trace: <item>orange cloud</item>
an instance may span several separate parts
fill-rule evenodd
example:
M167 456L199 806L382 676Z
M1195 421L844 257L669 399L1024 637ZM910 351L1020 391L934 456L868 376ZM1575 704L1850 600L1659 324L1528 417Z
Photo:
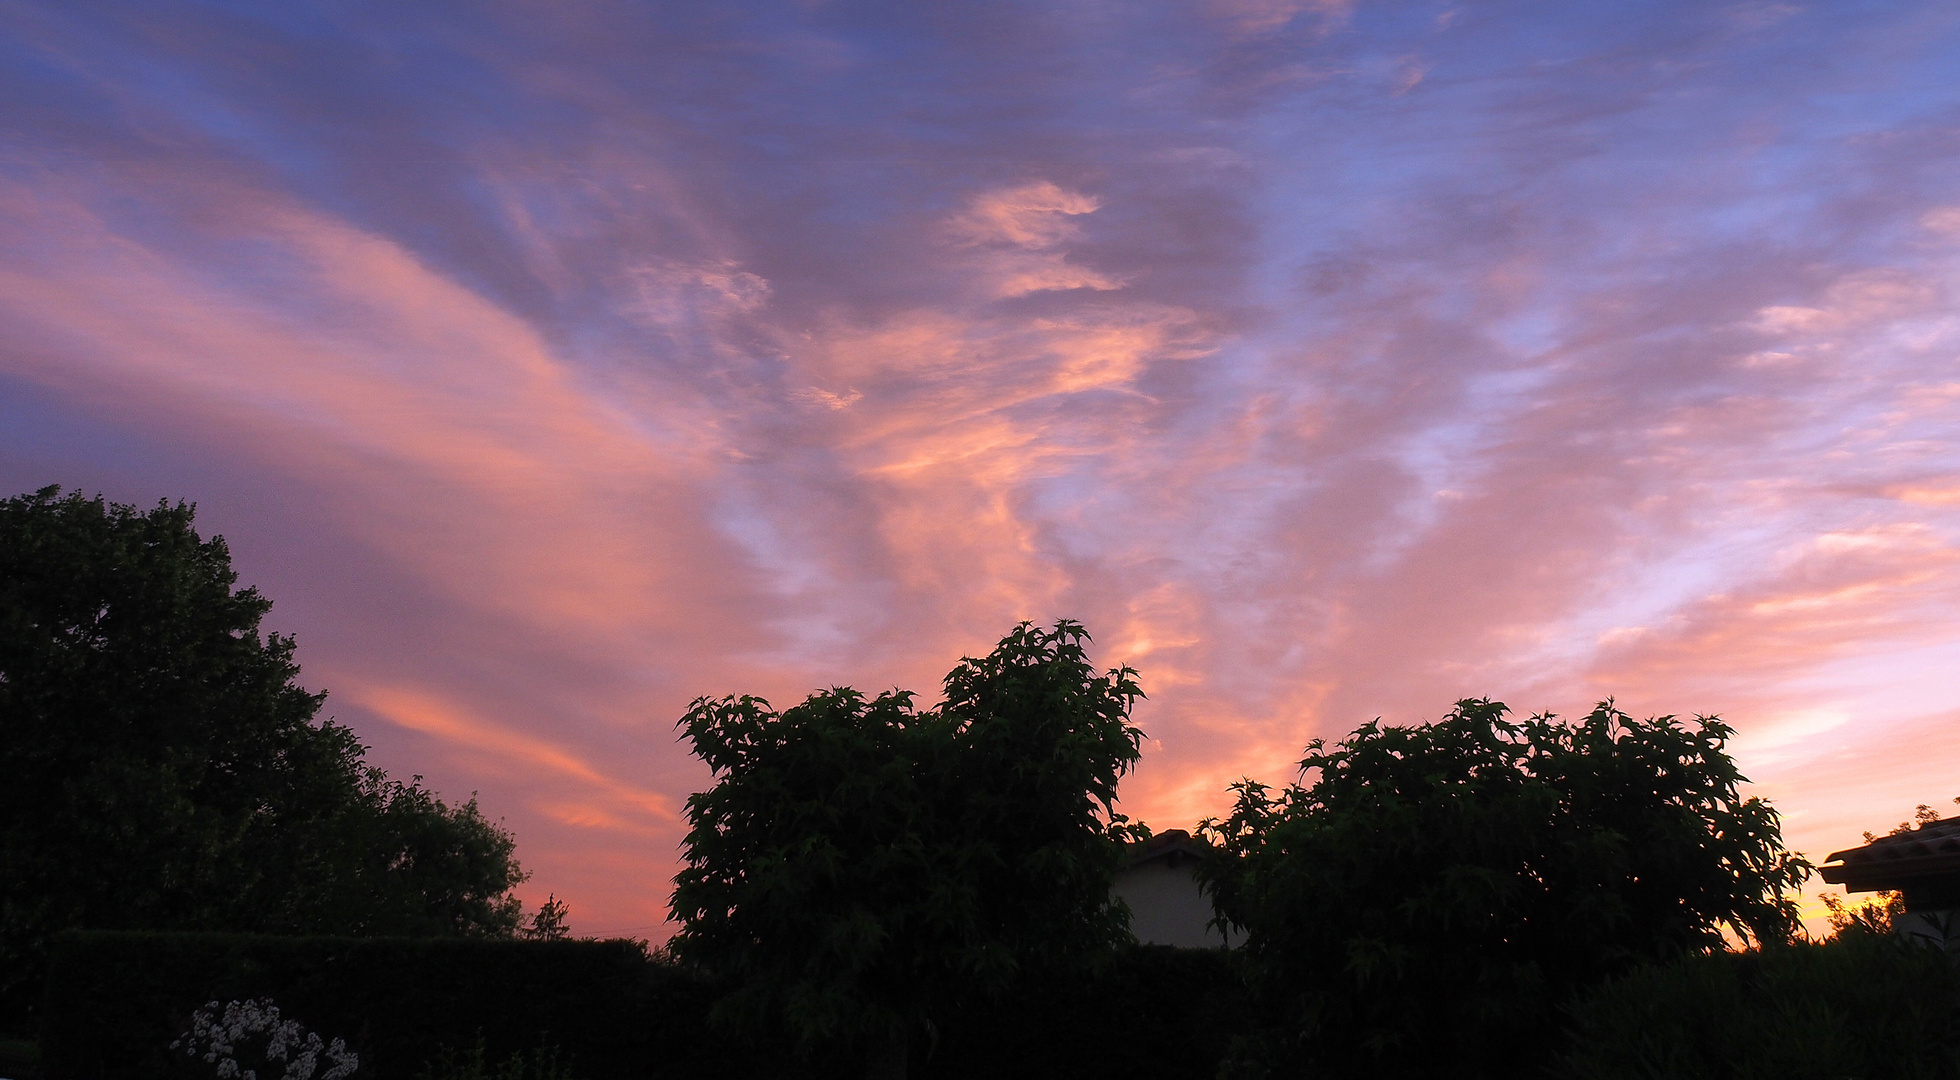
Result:
M538 737L503 728L471 714L425 690L414 687L358 686L341 693L392 723L452 744L487 753L522 770L546 770L638 817L670 825L679 820L678 800L670 794L648 790L617 780L564 748ZM566 807L560 803L552 815L581 826L615 828L624 823L608 811Z
M958 244L982 248L977 265L992 295L1003 299L1045 291L1079 289L1107 291L1124 287L1120 279L1068 261L1060 246L1083 236L1082 227L1073 219L1096 212L1101 204L1095 199L1045 181L982 193L973 199L967 210L951 219L948 230Z

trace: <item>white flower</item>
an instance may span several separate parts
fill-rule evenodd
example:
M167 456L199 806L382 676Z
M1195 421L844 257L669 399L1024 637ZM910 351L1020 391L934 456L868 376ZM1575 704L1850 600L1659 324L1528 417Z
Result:
M333 1063L321 1080L343 1080L358 1069L358 1056L347 1051L344 1040L335 1037L330 1044L295 1020L282 1018L278 1006L268 998L227 1002L222 1009L214 1000L193 1014L191 1029L171 1044L171 1048L214 1065L219 1080L259 1080L256 1070L242 1067L239 1061L239 1046L264 1039L257 1057L267 1063L286 1062L282 1080L313 1080L323 1054Z

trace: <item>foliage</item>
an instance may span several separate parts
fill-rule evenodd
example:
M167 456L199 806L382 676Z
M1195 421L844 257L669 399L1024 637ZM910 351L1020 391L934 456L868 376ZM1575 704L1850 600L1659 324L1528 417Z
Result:
M1903 894L1896 892L1880 892L1863 902L1851 904L1835 894L1826 893L1819 896L1827 911L1827 920L1832 929L1832 939L1858 934L1883 937L1892 935L1900 918L1906 915Z
M554 893L549 895L547 900L534 915L530 923L516 931L519 937L531 940L563 940L569 937L569 928L567 923L568 905L557 900Z
M1124 923L1107 896L1121 838L1135 833L1113 809L1118 779L1136 762L1141 734L1127 720L1140 688L1127 667L1098 675L1086 658L1082 627L1064 620L1048 631L1022 623L985 658L963 660L946 678L942 706L918 710L909 691L890 691L870 699L847 687L824 691L779 714L758 697L698 699L680 723L717 782L688 800L689 832L671 906L682 928L672 943L680 958L728 973L742 983L720 1014L758 1026L780 1017L808 1050L827 1046L886 1060L885 1068L903 1072L906 1042L932 1032L964 1004L993 997L1036 970L1063 967L1121 939Z
M587 1080L702 1080L754 1076L815 1079L851 1062L798 1062L792 1048L771 1033L731 1032L709 1022L710 1006L726 982L631 941L532 941L476 938L377 939L303 938L187 933L79 932L57 938L51 978L44 1071L0 1071L4 1076L144 1080L185 1076L167 1045L206 1001L270 997L320 1030L341 1034L361 1058L356 1080L415 1080L418 1074L475 1068L477 1041L483 1040L482 1071L493 1077L520 1055L531 1070L557 1068ZM949 1080L986 1077L1117 1076L1154 1080L1210 1076L1248 1011L1235 955L1224 951L1135 946L1117 949L1102 965L1052 972L992 1002L976 1002L945 1020L937 1052L919 1066L920 1076Z
M39 1044L33 1040L0 1038L0 1074L20 1080L40 1080L44 1075L41 1069L41 1056Z
M345 726L314 720L324 697L298 685L293 638L259 631L270 603L253 588L237 589L225 541L196 533L192 506L162 504L147 512L49 488L0 502L0 766L8 780L0 786L0 1026L19 1019L36 992L47 936L64 928L192 928L371 934L502 934L514 928L519 910L508 890L521 879L510 836L469 803L451 808L416 780L403 784L364 764L365 749Z
M1940 813L1927 804L1918 804L1911 821L1902 822L1888 832L1889 837L1910 833L1918 826L1922 826L1942 820ZM1869 843L1879 839L1878 835L1870 831L1865 831L1862 835L1866 842ZM1956 797L1953 802L1960 805L1960 797Z
M281 1080L312 1080L323 1059L328 1065L319 1080L342 1080L359 1069L359 1056L349 1051L341 1037L326 1041L294 1019L282 1018L280 1008L269 998L227 1002L220 1014L218 1001L212 1001L192 1014L191 1028L170 1044L170 1048L212 1066L218 1080L258 1080L260 1070L279 1067ZM258 1069L240 1063L257 1063Z
M554 1044L545 1042L528 1052L516 1052L499 1059L488 1053L484 1036L479 1032L471 1045L462 1051L447 1045L439 1047L436 1060L423 1067L416 1080L574 1080L569 1064L560 1064L561 1049Z
M1311 743L1300 769L1314 781L1276 793L1252 780L1236 785L1238 800L1229 817L1203 826L1222 854L1203 870L1222 916L1247 930L1245 950L1270 1027L1245 1056L1293 1073L1508 1074L1549 1045L1558 1006L1573 992L1647 960L1721 945L1723 928L1758 941L1783 942L1798 924L1790 892L1808 874L1808 865L1783 847L1772 807L1737 790L1744 781L1724 748L1731 731L1716 718L1635 720L1605 702L1578 724L1564 725L1548 714L1512 722L1501 703L1465 699L1442 721L1408 728L1369 723L1331 748Z
M1852 927L1825 943L1772 945L1756 950L1691 954L1614 979L1571 1011L1571 1037L1555 1074L1575 1080L1773 1080L1841 1080L1846 1077L1909 1080L1960 1077L1960 971L1936 951Z
M55 940L43 1039L48 1076L143 1080L180 1075L166 1046L205 1001L270 997L320 1030L342 1034L361 1059L357 1080L411 1080L426 1064L439 1069L443 1045L462 1055L483 1035L487 1068L499 1067L520 1053L535 1067L534 1051L547 1041L564 1049L559 1065L573 1065L584 1080L630 1080L766 1074L777 1047L731 1043L707 1032L708 1009L720 986L697 971L658 961L635 941L530 941L475 937L347 938L136 932L69 932Z
M972 1005L946 1024L935 1054L922 1071L938 1080L993 1080L1005 1077L1119 1077L1129 1080L1201 1080L1214 1076L1234 1037L1244 1031L1249 1009L1236 955L1224 949L1137 945L1119 948L1101 964L1029 981L1001 999Z

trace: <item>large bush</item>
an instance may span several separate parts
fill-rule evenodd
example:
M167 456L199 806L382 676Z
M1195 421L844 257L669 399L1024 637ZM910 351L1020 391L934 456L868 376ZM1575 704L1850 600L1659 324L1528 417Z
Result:
M1808 866L1782 847L1776 814L1765 802L1739 794L1742 779L1724 748L1730 730L1718 720L1633 719L1606 704L1572 726L1545 715L1513 723L1501 703L1466 699L1441 721L1412 727L1367 724L1333 747L1315 741L1301 765L1312 781L1276 792L1248 780L1228 818L1205 825L1222 854L1204 870L1222 914L1247 930L1245 950L1266 1024L1245 1055L1247 1067L1291 1075L1512 1076L1555 1046L1560 1006L1578 991L1645 961L1721 944L1723 929L1761 941L1783 941L1797 924L1790 893Z
M1077 962L1120 943L1125 927L1108 894L1125 826L1112 809L1118 778L1137 760L1140 732L1127 721L1139 689L1129 669L1099 673L1086 661L1081 627L1062 621L1051 631L1022 624L984 658L963 660L945 679L945 703L919 711L905 691L869 699L848 688L822 692L779 714L755 697L698 700L681 723L696 751L715 772L715 786L687 800L686 866L678 876L672 909L683 927L673 943L681 956L728 974L740 987L721 1012L756 1027L783 1026L817 1059L828 1053L869 1061L872 1068L897 1077L952 1019L1022 983L1063 976Z

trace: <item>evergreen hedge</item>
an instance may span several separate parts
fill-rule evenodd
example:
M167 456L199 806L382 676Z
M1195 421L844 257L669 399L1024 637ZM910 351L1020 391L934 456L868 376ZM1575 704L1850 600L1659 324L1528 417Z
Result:
M745 1076L756 1063L731 1056L731 1048L702 1037L716 988L698 974L650 960L638 942L286 937L229 934L83 931L55 938L41 1036L44 1072L61 1080L151 1080L185 1073L167 1046L187 1028L191 1013L206 1002L267 997L323 1038L342 1037L361 1055L360 1078L410 1080L437 1056L439 1047L471 1047L480 1033L492 1055L503 1056L555 1043L574 1059L573 1068L585 1080Z
M203 1075L167 1050L205 1002L267 997L322 1037L343 1037L362 1057L361 1079L412 1080L445 1048L470 1048L481 1035L492 1061L551 1043L580 1080L682 1080L759 1076L802 1078L857 1075L857 1062L798 1062L781 1041L730 1038L709 1021L721 985L699 973L652 957L636 942L301 938L195 933L73 932L55 939L42 1033L43 1074L53 1080L142 1080ZM1570 1011L1567 1051L1551 1073L1576 1080L1960 1078L1960 973L1940 954L1873 935L1849 935L1825 944L1692 956L1613 980ZM1213 1076L1250 1011L1237 957L1224 952L1146 946L1120 951L1097 971L1026 987L992 1007L963 1014L914 1058L917 1080L1105 1076L1147 1080Z
M44 1074L54 1080L148 1080L210 1076L207 1066L174 1057L167 1048L204 1003L267 997L322 1038L342 1037L362 1058L357 1080L412 1080L446 1048L467 1049L482 1035L490 1061L551 1044L579 1080L704 1080L723 1077L856 1078L861 1063L795 1059L787 1039L733 1038L709 1021L721 985L700 973L651 957L638 942L284 937L233 934L83 931L55 938L41 1035ZM918 1080L1120 1075L1129 1080L1173 1080L1211 1076L1247 1010L1234 958L1222 951L1141 946L1117 952L1098 970L1022 988L994 1006L962 1014L913 1058Z
M991 1008L971 1011L944 1032L935 1052L914 1070L918 1075L949 1080L990 1080L1001 1077L1119 1077L1129 1080L1207 1080L1215 1074L1234 1038L1246 1031L1247 999L1237 957L1223 950L1144 945L1120 950L1095 971L1022 989Z

